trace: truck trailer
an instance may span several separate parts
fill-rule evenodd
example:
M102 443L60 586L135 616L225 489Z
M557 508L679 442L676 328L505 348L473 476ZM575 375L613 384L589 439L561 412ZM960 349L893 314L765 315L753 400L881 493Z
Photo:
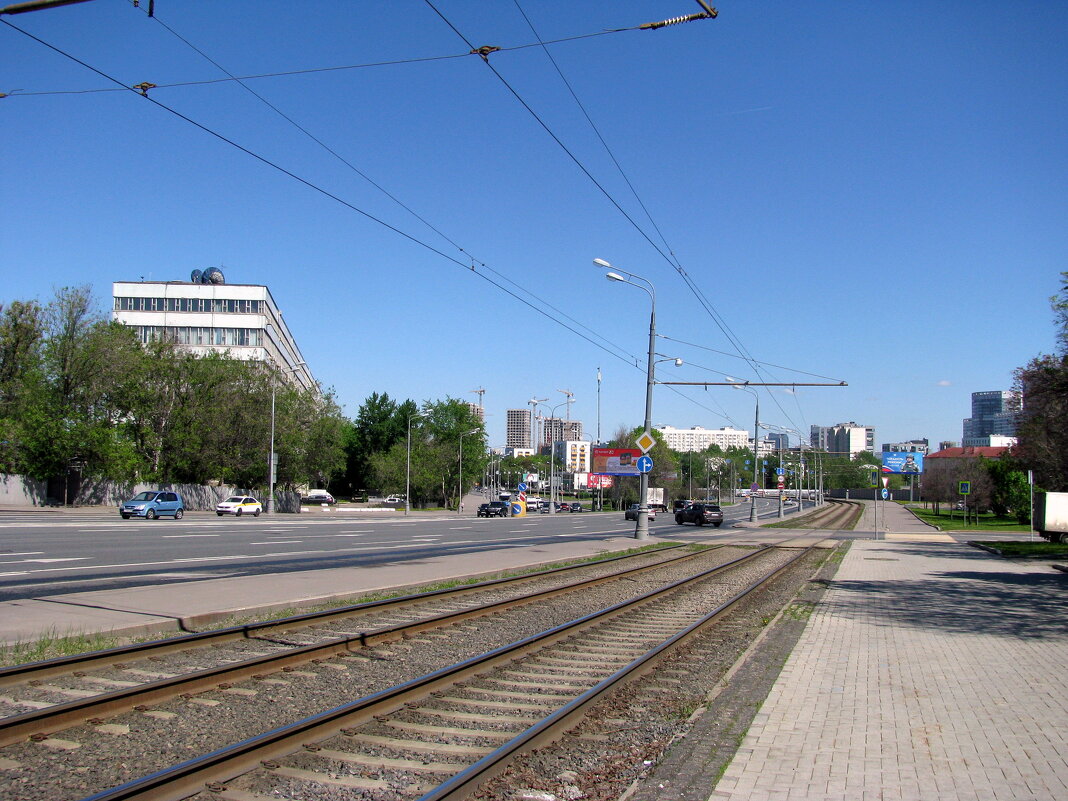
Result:
M1035 494L1033 513L1033 524L1036 531L1044 538L1052 542L1068 543L1068 493L1062 492L1050 492Z

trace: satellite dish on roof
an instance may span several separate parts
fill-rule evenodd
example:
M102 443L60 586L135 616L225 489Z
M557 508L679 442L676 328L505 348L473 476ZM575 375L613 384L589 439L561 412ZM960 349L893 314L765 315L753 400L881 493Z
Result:
M210 267L203 272L202 279L203 283L212 284L225 284L225 278L221 270L215 267Z
M194 269L191 274L190 279L191 283L201 283L203 274L201 270L198 269Z

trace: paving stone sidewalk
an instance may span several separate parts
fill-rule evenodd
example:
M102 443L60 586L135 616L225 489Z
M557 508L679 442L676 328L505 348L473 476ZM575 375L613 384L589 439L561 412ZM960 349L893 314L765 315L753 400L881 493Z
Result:
M1068 578L1044 563L1006 561L965 545L888 540L855 542L733 760L709 799L765 801L776 799L894 800L899 799L1068 799L1068 690L1064 679L1068 658L1068 626L1065 614Z

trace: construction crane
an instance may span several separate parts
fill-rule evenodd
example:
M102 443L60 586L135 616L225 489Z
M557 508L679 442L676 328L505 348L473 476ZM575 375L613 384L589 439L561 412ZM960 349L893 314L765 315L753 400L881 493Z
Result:
M569 423L570 420L570 406L573 402L574 394L572 391L565 389L559 389L558 392L565 394L566 398L566 418Z
M479 398L478 404L481 409L483 405L483 396L487 390L481 387L477 389L469 392L472 394L478 394Z

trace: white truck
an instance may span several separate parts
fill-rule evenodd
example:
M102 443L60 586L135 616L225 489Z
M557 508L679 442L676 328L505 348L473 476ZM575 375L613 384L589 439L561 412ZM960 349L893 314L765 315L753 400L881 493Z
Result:
M1068 493L1062 492L1037 493L1034 500L1033 519L1033 524L1036 531L1044 538L1052 542L1068 543Z
M648 487L648 504L649 508L661 512L667 511L664 501L664 488L654 487Z

